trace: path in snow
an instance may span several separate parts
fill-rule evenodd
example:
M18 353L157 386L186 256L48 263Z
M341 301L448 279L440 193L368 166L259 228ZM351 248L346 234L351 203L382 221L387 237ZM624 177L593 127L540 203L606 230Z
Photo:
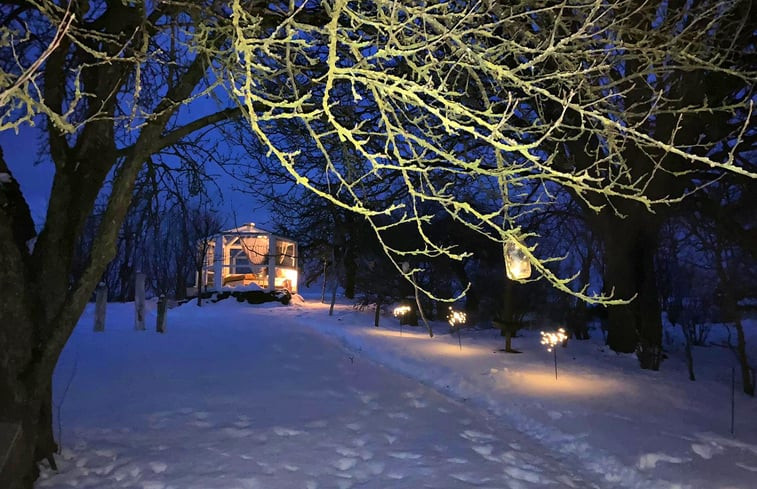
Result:
M558 454L545 454L544 447L486 415L340 347L271 308L250 309L241 315L228 314L229 305L220 304L200 310L184 307L174 312L168 335L130 331L131 314L116 314L105 334L90 334L86 317L65 352L57 372L56 389L59 393L72 378L62 409L64 451L59 475L45 470L36 488L239 489L297 488L509 488L554 487L586 488L600 487L578 473Z

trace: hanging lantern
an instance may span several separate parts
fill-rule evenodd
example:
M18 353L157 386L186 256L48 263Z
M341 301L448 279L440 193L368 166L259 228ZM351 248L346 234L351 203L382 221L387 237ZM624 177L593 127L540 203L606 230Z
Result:
M518 280L530 278L531 273L531 264L529 260L522 250L521 245L511 238L505 245L504 253L507 277L511 280Z

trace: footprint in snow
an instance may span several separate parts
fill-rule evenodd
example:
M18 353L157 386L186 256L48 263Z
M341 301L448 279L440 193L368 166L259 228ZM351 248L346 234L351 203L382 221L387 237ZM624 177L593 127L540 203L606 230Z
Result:
M404 460L410 460L421 459L422 455L410 452L388 452L388 456L399 459Z
M359 393L360 400L365 404L371 404L373 400L374 400L378 397L374 394L369 394L361 393L360 395Z
M142 485L142 489L163 489L166 487L164 483L155 481L144 481L140 484Z
M722 446L714 444L699 444L695 443L691 445L692 451L704 459L711 459L715 455L723 452L724 450Z
M92 472L101 476L108 476L113 470L116 466L116 464L115 463L111 463L101 467L93 470Z
M152 471L157 474L165 472L169 466L165 463L161 462L150 462L149 465Z
M471 447L475 452L482 456L487 457L491 455L493 449L492 445L481 445L479 446L475 446Z
M346 471L351 469L355 467L358 461L357 459L353 458L345 458L340 459L333 463L334 467L341 471Z
M250 436L253 432L252 430L239 428L226 427L222 429L223 433L232 438L244 438Z
M462 437L470 441L477 442L493 441L497 438L490 434L480 432L473 430L465 430L459 435Z
M369 474L373 476L379 475L383 472L385 468L385 463L378 461L374 461L366 463L366 468Z
M341 446L336 448L336 452L344 457L357 457L359 453L355 450L351 448L347 447L341 447Z
M408 414L401 412L395 412L393 413L387 413L387 416L391 419L402 419L406 420L411 418Z
M554 482L550 479L537 472L527 470L513 466L508 466L503 470L506 474L515 479L536 484L548 484Z
M446 459L447 462L457 464L464 464L468 463L468 460L463 458L459 458L455 457L456 458L450 458Z
M366 439L362 437L358 437L358 438L353 439L352 443L354 446L361 447L365 446L367 443Z
M254 478L237 479L237 481L240 485L240 489L263 489L262 485L257 479L253 477Z
M642 470L651 469L655 468L658 462L679 463L689 462L692 459L688 458L675 457L662 453L649 453L641 456L637 464L637 467Z
M275 434L282 437L289 436L294 436L299 435L305 433L305 432L298 430L280 427L274 427L273 430Z
M482 477L473 473L467 472L465 473L450 474L450 477L454 479L468 484L479 485L484 484L492 479L486 477Z

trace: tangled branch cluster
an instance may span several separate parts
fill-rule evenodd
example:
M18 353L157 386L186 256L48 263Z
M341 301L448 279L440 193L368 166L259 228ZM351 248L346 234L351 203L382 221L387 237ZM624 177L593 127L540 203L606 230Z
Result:
M309 2L290 2L287 21L261 35L259 19L249 16L238 0L232 5L237 59L230 69L234 95L244 104L251 128L267 149L300 184L337 205L363 215L371 222L379 238L392 227L412 225L425 244L418 250L401 250L382 243L396 264L406 256L465 258L468 251L436 243L427 232L439 211L499 243L530 241L517 225L520 217L552 201L554 188L566 188L596 211L618 199L635 201L647 207L677 201L682 195L654 195L649 187L658 173L674 172L680 176L706 167L756 177L755 171L735 162L741 140L751 123L753 94L749 90L718 100L691 101L670 87L681 73L714 72L752 87L756 74L735 69L740 52L732 44L734 30L746 28L732 19L743 19L743 1L698 2L678 12L643 2L584 0L573 2L526 2L514 7L497 2L347 1L322 2L326 23L311 22ZM732 133L718 141L682 137L688 117L727 111L737 121ZM535 256L535 246L521 246L538 272L558 288L594 302L613 303L619 299L570 291L572 277L559 278L546 265L552 259ZM653 163L645 166L626 158L630 147ZM282 120L300 129L285 135L278 129ZM671 117L674 122L667 133L658 129ZM581 155L569 153L579 143ZM368 189L384 188L382 195ZM415 269L402 273L410 279Z

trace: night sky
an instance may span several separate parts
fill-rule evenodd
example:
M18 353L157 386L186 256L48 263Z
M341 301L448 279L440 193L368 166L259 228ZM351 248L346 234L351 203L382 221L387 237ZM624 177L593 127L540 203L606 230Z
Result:
M14 177L20 184L38 229L42 226L45 214L54 172L53 166L47 158L40 156L39 147L45 143L40 131L26 124L17 134L12 131L0 131L0 142L6 162L12 172ZM216 206L226 220L223 225L229 227L248 222L254 222L264 228L272 226L268 212L260 208L262 203L255 200L253 195L234 190L242 184L220 171L212 171L217 176L215 180L223 195L223 201Z

